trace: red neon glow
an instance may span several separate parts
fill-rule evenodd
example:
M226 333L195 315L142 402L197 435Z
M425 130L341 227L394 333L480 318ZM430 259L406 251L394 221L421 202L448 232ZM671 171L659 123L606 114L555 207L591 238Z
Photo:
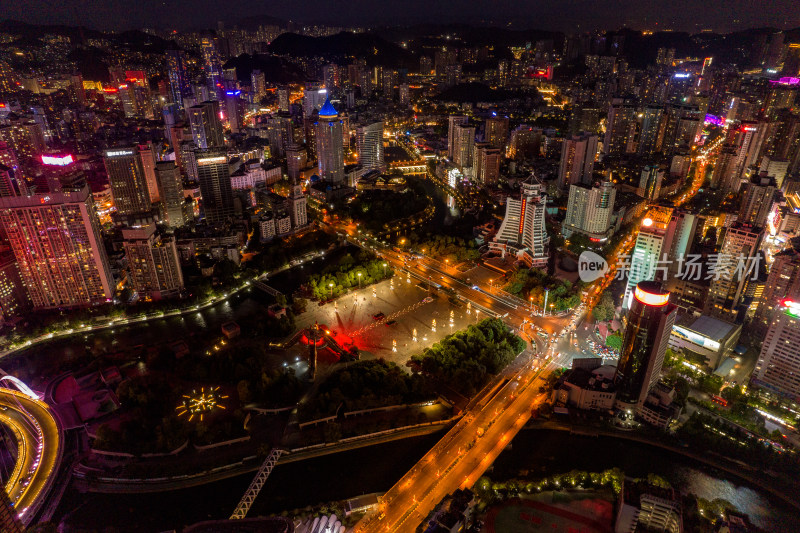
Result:
M103 91L107 93L117 93L118 91L118 89L113 87L107 87L103 88Z
M0 108L5 108L6 106L6 104L4 103L0 103Z
M656 306L662 306L667 304L669 300L669 293L656 294L644 291L637 286L634 293L635 298L645 305Z

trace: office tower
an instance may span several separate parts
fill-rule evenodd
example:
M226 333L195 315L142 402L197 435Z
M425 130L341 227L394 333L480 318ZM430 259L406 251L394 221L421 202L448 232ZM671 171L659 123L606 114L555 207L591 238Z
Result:
M630 256L627 285L625 295L623 299L623 308L627 308L631 305L635 288L640 281L650 281L663 278L666 274L665 265L662 269L659 263L665 250L666 233L673 209L667 208L657 208L649 210L646 218L642 221L633 250Z
M196 155L197 147L192 141L184 141L180 143L180 152L181 172L188 182L196 182L198 179L196 159Z
M445 86L453 86L458 84L461 82L462 72L462 65L458 63L453 64L445 66Z
M716 159L716 163L711 178L711 187L720 189L722 191L727 192L733 190L738 190L739 182L736 173L736 166L737 152L735 147L731 145L724 145L721 149Z
M771 322L774 312L784 298L800 302L800 238L795 237L789 241L787 248L775 254L773 259L756 314L757 318L762 325L767 325Z
M13 170L18 170L19 164L16 155L11 147L7 142L0 140L0 163Z
M499 173L501 158L501 149L488 143L479 143L475 144L475 169L474 176L478 183L484 186L488 186L495 185L499 179Z
M302 187L298 184L296 180L292 180L292 188L288 199L290 216L293 229L300 228L306 226L308 222L307 217L307 201L305 196L302 191Z
M110 184L117 214L124 216L144 214L151 211L152 205L148 186L138 148L133 147L129 148L112 148L104 152L104 161Z
M356 132L358 159L359 165L365 170L382 170L384 167L383 122L373 122L368 124L358 126Z
M0 162L0 197L19 196L27 196L29 192L27 183L15 169L7 166Z
M185 53L181 50L170 49L165 52L166 60L166 68L170 84L170 92L172 101L182 109L184 108L184 99L192 96L191 85L189 75L187 71Z
M291 180L297 180L300 178L302 169L307 165L307 157L305 148L295 143L289 145L286 151L287 169L287 174Z
M676 104L668 104L663 121L663 132L660 136L662 141L656 143L656 150L668 154L673 153L675 149L685 146L689 147L693 145L698 137L705 117L701 117L699 107L695 105Z
M200 104L190 107L188 111L188 115L193 142L201 150L215 149L224 147L224 142L223 129L220 120L220 111L218 102L211 101L207 101Z
M741 202L737 221L744 224L748 224L752 226L766 227L769 214L772 212L774 202L778 196L779 190L773 178L758 176L753 176L750 180L743 185Z
M495 115L486 119L484 127L484 141L504 152L508 141L509 133L509 117L499 117Z
M183 207L184 202L183 183L179 170L173 161L163 161L157 163L155 169L160 199L163 206L163 210L164 222L170 227L175 228L183 226L186 222L184 218Z
M343 136L343 126L336 110L327 98L319 112L318 119L315 125L315 133L319 175L323 180L333 183L341 183L344 179Z
M329 99L328 91L318 82L308 82L305 86L303 100L303 117L309 117L316 111L321 111L322 108Z
M255 102L258 103L266 96L266 88L265 73L255 68L251 73L251 90Z
M590 187L582 184L570 185L567 212L563 225L562 233L565 238L569 238L573 232L583 234L595 241L603 241L608 237L613 226L612 222L616 190L612 182L604 182L599 186Z
M744 176L746 170L751 166L757 163L767 131L766 123L760 122L743 122L737 132L735 141L737 149L732 189L738 191L738 180Z
M332 94L336 92L341 87L342 83L340 70L338 65L334 63L331 63L324 66L322 72L325 88Z
M448 156L452 161L453 159L455 151L456 127L459 125L466 124L468 120L467 116L452 115L448 117Z
M8 125L0 126L0 139L8 145L13 151L16 156L19 163L29 171L32 165L37 164L40 156L44 151L46 146L41 125L35 122L19 119L10 119Z
M123 245L128 263L129 277L133 289L141 299L150 300L156 300L177 296L184 287L184 282L174 237L168 236L162 236L156 229L155 223L146 226L122 229Z
M502 252L503 256L507 253L512 253L530 267L545 267L549 257L547 247L549 240L545 226L545 216L547 196L544 190L544 186L532 175L528 180L522 183L520 200L509 196L506 201L506 211L504 219L496 236L490 247Z
M290 92L289 88L285 86L280 86L277 90L278 103L279 111L283 113L289 113L290 97Z
M24 533L24 529L15 509L12 504L7 493L4 485L0 484L0 530L4 533ZM0 94L2 94L4 89L2 74L2 62L0 62Z
M201 49L203 60L203 67L206 77L206 82L210 97L218 100L218 92L222 85L222 68L218 46L217 39L205 37L201 41Z
M607 118L605 139L603 145L603 153L606 155L621 155L633 152L635 145L634 141L635 137L636 121L636 106L634 100L630 98L614 98L609 108Z
M765 155L762 159L758 172L759 175L763 174L775 180L775 184L778 189L782 188L783 182L789 170L789 159L781 159L774 156Z
M662 106L652 105L647 105L640 114L639 119L641 124L640 129L639 141L637 149L637 153L641 156L651 156L655 154L660 147L664 132L664 127L666 123L664 119L664 110Z
M456 124L453 139L453 151L450 158L454 164L462 170L467 169L472 167L474 162L475 132L475 127L467 124Z
M240 133L244 125L243 122L245 111L245 102L240 98L241 90L226 90L223 98L224 111L223 113L224 119L227 123L229 128L232 133Z
M642 407L650 390L659 380L665 353L677 313L677 307L669 302L670 293L662 289L660 282L642 281L637 284L632 294L633 298L627 318L627 322L616 373L614 380L617 385L616 405L619 409L630 412L635 412Z
M660 193L661 185L663 180L664 172L658 165L648 165L641 171L639 186L637 190L637 194L646 200L652 202L656 200L660 197Z
M394 95L394 88L398 85L399 75L396 70L387 70L389 69L383 71L383 76L382 91L385 97L389 99L393 99Z
M19 197L0 198L0 219L16 258L20 274L35 309L82 306L105 303L112 299L115 286L102 238L93 200L88 185L76 190Z
M408 83L404 83L399 85L399 101L401 105L406 105L406 106L410 104L410 88Z
M663 252L667 254L667 258L670 262L670 270L677 272L677 268L688 255L694 242L700 220L698 216L688 211L676 208L672 212L666 231L666 239L663 248Z
M800 329L800 302L789 298L784 298L773 303L775 307L757 362L750 381L752 385L758 386L796 401L800 394Z
M433 62L430 56L420 56L420 74L427 76L430 75L433 68Z
M755 259L764 233L761 228L743 224L736 222L730 227L726 229L714 269L715 279L711 281L708 299L704 310L704 314L732 322L736 321L748 282L759 273L749 271L751 266L756 267Z
M564 189L573 184L581 184L588 185L592 183L592 176L597 150L597 135L585 133L565 140L562 145L561 159L559 168L558 183Z
M573 106L570 116L567 135L572 136L577 135L583 132L594 133L598 132L601 111L598 106L590 104L578 105Z
M160 196L155 172L156 158L152 141L146 144L138 146L138 154L141 160L142 167L150 198L151 204L160 201Z
M656 65L663 67L670 67L674 61L675 55L675 48L666 48L662 47L658 49L656 59Z
M196 162L204 215L206 220L211 223L222 222L233 216L234 212L233 196L227 155L225 151L196 151Z
M284 115L279 115L268 118L266 122L266 137L269 143L272 154L279 157L284 157L287 147L295 143L294 138L294 125L290 116Z

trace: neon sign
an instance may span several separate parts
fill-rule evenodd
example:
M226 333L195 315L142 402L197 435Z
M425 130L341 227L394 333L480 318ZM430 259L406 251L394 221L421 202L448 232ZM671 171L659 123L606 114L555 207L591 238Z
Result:
M667 304L669 300L669 292L660 293L658 294L645 291L638 286L634 290L634 295L637 300L646 305L655 306L662 306Z
M116 151L110 151L106 152L106 157L113 157L130 156L134 154L133 150L120 150Z
M74 163L74 159L72 155L68 154L59 156L55 155L42 155L41 160L43 164L53 166L67 166Z

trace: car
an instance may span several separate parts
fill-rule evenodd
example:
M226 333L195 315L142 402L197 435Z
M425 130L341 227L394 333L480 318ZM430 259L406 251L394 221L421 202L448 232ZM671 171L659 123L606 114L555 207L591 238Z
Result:
M385 318L385 314L382 312L378 312L372 316L374 320L378 321L379 320L383 320L381 319Z
M384 324L388 327L390 327L396 324L396 320L389 320Z

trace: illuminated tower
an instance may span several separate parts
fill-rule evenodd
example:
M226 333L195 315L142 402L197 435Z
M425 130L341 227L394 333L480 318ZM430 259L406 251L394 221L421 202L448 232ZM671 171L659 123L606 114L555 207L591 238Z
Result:
M753 275L747 268L747 261L756 256L764 233L761 228L741 224L737 222L730 227L726 229L715 267L715 278L711 281L708 298L703 314L730 321L735 321L749 280ZM744 262L744 268L739 269L740 261Z
M453 142L453 151L449 153L451 161L460 169L464 170L472 167L474 163L475 141L475 127L466 123L454 125Z
M545 267L549 257L547 247L549 240L545 226L545 215L547 196L544 190L544 186L532 175L527 181L523 182L521 189L521 196L519 200L511 197L507 197L505 217L495 238L490 247L499 251L504 255L508 252L514 253L518 258L530 267Z
M130 273L129 278L133 288L143 300L157 300L179 295L184 286L182 273L174 238L170 236L163 236L157 232L155 223L147 226L132 228L126 228L122 230L123 242Z
M452 115L448 117L448 156L452 159L455 152L456 127L467 123L469 117L457 115Z
M475 165L474 176L477 182L484 186L495 185L499 179L501 156L501 149L494 146L488 143L475 143L475 156L474 161Z
M567 213L562 228L563 237L569 238L573 232L584 234L596 241L603 241L608 237L612 224L612 217L616 193L613 183L605 182L599 186L591 187L580 184L570 186Z
M217 102L207 101L191 107L188 111L188 115L192 137L193 141L197 147L204 150L224 147L224 139L222 126L220 120L219 104Z
M752 384L765 388L796 401L800 400L800 302L785 297L776 307L751 379Z
M566 188L570 185L579 183L587 185L591 184L597 150L598 138L593 134L584 134L564 140L562 149L558 180L560 187Z
M201 194L203 210L207 222L222 222L234 215L233 197L230 174L226 152L222 151L212 152L197 151L196 156L197 168Z
M306 226L308 222L307 217L307 201L300 185L293 178L292 183L292 188L288 199L290 206L290 217L293 229L297 229Z
M192 94L190 81L186 66L186 61L184 51L174 49L165 51L166 61L166 68L169 78L172 101L177 104L182 109L184 106L184 98L189 98Z
M383 122L374 122L369 124L363 125L357 127L357 139L358 161L362 168L366 170L382 170L384 166Z
M185 222L183 212L184 196L182 179L179 170L173 161L157 162L155 170L163 210L164 220L168 226L174 228L183 226Z
M677 307L669 302L669 291L662 290L660 282L644 281L637 284L633 294L633 301L629 313L615 378L617 386L617 407L623 410L635 411L643 405L649 391L659 380L665 353L677 312Z
M30 294L34 309L85 306L109 302L113 296L115 286L102 238L99 222L89 188L85 184L80 188L21 197L0 198L0 220L7 235L18 264L20 275Z
M216 39L210 38L203 38L201 41L201 48L204 62L203 66L206 76L207 86L210 94L217 96L222 80L222 68L218 50L217 48Z
M152 206L148 186L141 159L136 146L131 148L114 148L104 151L104 161L107 172L116 209L118 215L124 216L137 215L151 212Z
M344 179L343 140L343 126L336 110L327 98L324 104L320 110L315 128L319 175L323 180L333 183L341 183Z

